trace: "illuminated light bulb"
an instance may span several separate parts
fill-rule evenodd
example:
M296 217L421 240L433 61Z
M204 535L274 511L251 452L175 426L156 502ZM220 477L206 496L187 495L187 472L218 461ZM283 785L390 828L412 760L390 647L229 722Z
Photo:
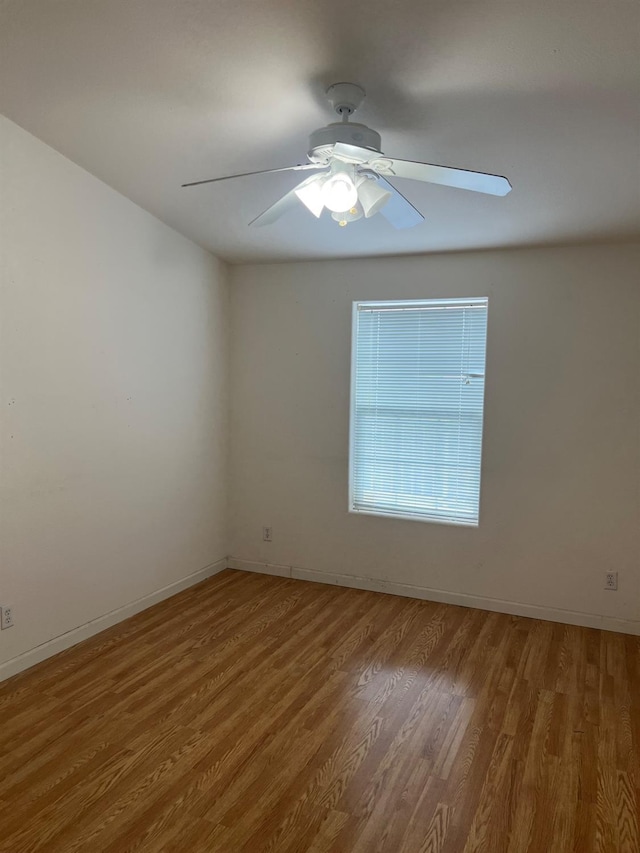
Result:
M349 210L357 204L358 198L358 192L355 185L347 173L342 172L338 172L325 182L322 188L322 200L325 206L333 212L338 213Z
M347 221L347 220L342 219L338 221L338 223L340 227L344 227L348 224Z

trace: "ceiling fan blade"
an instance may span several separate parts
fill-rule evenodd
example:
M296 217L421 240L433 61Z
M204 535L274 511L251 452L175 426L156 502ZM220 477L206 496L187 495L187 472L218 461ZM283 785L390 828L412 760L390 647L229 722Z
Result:
M316 181L319 176L315 175L306 179L300 183L251 221L248 225L260 227L271 224L293 208L299 205L301 200L297 194L299 190ZM314 215L319 216L321 211Z
M385 190L391 193L391 197L384 205L379 212L383 216L397 229L404 229L413 227L424 221L424 216L397 190L383 178L378 178L378 184Z
M512 188L510 183L505 177L461 169L417 162L401 160L385 157L379 157L370 159L369 166L382 175L411 179L500 196L504 196L510 192Z
M299 204L297 197L293 191L290 191L248 223L251 226L255 226L259 227L268 225L274 222L290 210Z
M366 163L379 174L422 181L500 196L505 196L513 188L506 177L456 168L390 158L360 147L344 143L336 143L332 155L346 162Z
M292 171L317 170L326 169L326 166L312 163L279 168L256 171L197 181L183 184L181 187L188 187L233 179L243 177L255 175L274 173Z

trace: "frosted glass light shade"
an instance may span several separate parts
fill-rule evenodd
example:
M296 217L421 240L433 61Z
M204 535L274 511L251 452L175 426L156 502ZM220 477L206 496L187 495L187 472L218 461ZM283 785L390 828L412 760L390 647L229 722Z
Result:
M358 196L361 203L366 218L369 218L378 213L391 197L391 193L384 189L374 179L365 178L359 183L358 190Z
M313 215L319 218L324 208L323 191L323 181L321 177L317 177L294 190L296 195Z

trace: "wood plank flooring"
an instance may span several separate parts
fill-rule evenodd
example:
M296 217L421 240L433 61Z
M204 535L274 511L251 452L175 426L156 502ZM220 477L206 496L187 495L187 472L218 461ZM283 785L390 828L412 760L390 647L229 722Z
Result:
M4 853L125 853L138 850L147 853L455 853L640 853L640 638L363 591L227 570L0 685L0 850Z

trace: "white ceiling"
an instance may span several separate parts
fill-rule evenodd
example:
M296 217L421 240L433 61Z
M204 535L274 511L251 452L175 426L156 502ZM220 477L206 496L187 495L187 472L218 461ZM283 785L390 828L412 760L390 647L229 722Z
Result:
M274 0L0 0L0 108L1 112L181 232L229 261L243 261L413 253L486 247L632 239L640 235L640 2L631 0ZM385 154L507 175L515 188L506 199L400 180L395 185L427 216L424 225L397 232L380 216L341 229L329 218L317 221L304 208L263 229L248 228L246 223L301 179L296 173L245 178L222 184L180 190L184 181L305 162L308 132L334 119L322 96L327 84L342 80L358 82L369 92L358 119L381 132Z

